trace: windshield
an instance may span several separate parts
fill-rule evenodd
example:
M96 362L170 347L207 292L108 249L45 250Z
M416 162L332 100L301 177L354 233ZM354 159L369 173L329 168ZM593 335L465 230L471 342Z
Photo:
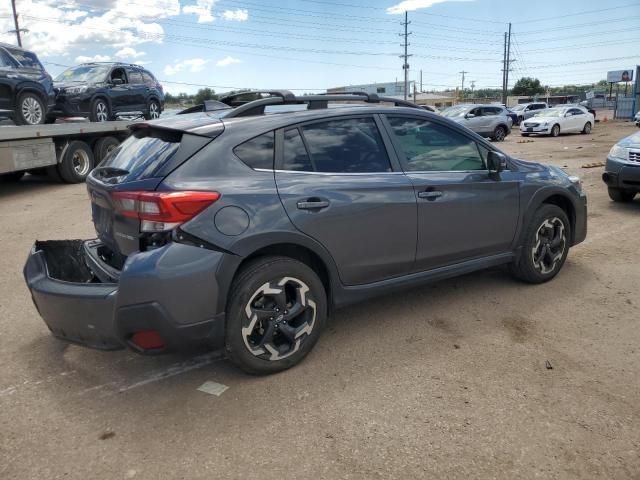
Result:
M55 81L72 81L92 83L104 82L110 69L110 66L98 65L80 65L82 66L73 67L66 70L56 77Z
M534 115L536 117L562 117L565 111L564 109L545 109Z
M467 106L455 106L447 109L441 112L441 115L445 117L455 117L462 116L467 112L468 108Z
M44 70L44 67L40 63L36 55L30 52L18 50L7 48L7 51L17 60L18 60L23 67L35 69L40 70Z

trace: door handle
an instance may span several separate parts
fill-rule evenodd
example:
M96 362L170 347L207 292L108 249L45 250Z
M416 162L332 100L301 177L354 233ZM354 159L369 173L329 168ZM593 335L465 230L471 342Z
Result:
M424 199L426 199L432 201L442 196L444 192L438 191L423 191L418 193L418 197Z
M297 201L297 208L300 209L307 210L320 209L328 207L330 203L328 200L316 199L309 199L305 201Z

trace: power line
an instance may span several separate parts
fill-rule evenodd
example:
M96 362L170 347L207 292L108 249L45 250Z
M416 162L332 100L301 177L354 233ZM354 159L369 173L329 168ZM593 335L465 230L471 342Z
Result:
M640 16L630 16L612 19L607 19L584 23L571 25L566 25L536 30L522 31L518 33L523 34L521 35L533 34L551 31L555 31L586 27L609 23L615 23L638 19Z
M555 15L551 17L547 17L528 20L517 22L517 24L524 24L557 19L588 14L614 10L624 8L633 7L637 7L639 3L636 2L628 4L622 5L606 8L593 10L589 10L561 15Z

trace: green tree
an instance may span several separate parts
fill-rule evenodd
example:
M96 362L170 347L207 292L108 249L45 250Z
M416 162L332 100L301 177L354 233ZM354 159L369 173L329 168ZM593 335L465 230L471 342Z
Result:
M194 97L194 102L196 105L201 104L206 100L215 100L218 98L214 91L210 88L206 87L198 90Z
M540 82L537 78L525 77L521 77L515 84L511 92L513 96L514 95L521 95L532 96L538 94L544 93L544 89Z

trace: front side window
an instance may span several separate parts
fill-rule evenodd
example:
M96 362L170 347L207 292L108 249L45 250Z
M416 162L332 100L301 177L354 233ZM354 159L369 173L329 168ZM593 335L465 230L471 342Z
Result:
M328 121L303 126L298 129L292 129L285 132L284 159L284 168L289 170L322 172L329 173L349 173L386 172L391 171L391 165L383 142L375 122L372 118L354 118Z
M250 167L256 169L273 169L274 153L274 132L268 132L245 142L237 146L233 150L234 154Z
M485 170L485 164L479 152L476 142L446 126L425 120L405 117L388 117L397 143L405 159L405 171L421 172L440 171L458 171Z

